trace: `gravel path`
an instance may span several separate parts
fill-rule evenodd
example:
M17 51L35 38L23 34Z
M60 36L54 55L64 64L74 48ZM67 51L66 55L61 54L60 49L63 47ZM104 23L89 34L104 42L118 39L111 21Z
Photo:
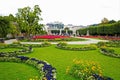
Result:
M87 41L73 41L67 42L65 43L72 44L95 44L102 41L103 42L107 42L109 40L101 40L88 38L79 37L75 37L78 38L87 39ZM43 42L20 42L23 44L41 44ZM6 40L5 42L6 44L10 44L18 40L14 39L10 39L12 40ZM52 44L57 44L59 42L49 42Z
M8 40L4 40L6 41L4 43L8 44L12 44L13 42L17 42L17 40L15 39L12 39Z
M87 41L75 41L65 42L68 44L95 44L102 41L103 42L107 42L109 40L101 40L88 38L76 37L77 38L87 39ZM23 44L41 44L41 42L20 42ZM57 44L59 42L51 42L51 44Z

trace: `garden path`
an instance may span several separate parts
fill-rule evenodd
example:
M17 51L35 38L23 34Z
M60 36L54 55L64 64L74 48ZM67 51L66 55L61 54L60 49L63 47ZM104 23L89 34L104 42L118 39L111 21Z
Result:
M17 40L15 39L11 39L9 40L5 40L5 43L8 44L12 44L13 42L17 42Z
M85 41L71 41L66 43L71 44L93 44L97 43L101 41L104 42L109 41L107 40L102 40L89 38L77 37L76 38L88 39ZM16 39L12 39L10 40L6 40L5 43L7 44L11 44L13 42L18 41ZM23 44L41 44L41 42L20 42ZM57 44L59 42L51 42L51 44Z

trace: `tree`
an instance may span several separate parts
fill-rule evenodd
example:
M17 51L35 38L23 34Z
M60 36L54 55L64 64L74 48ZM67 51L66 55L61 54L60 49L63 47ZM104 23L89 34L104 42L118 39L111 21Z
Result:
M111 20L107 23L113 24L111 23L116 23L116 21L115 20Z
M8 25L10 25L9 21L6 16L2 17L4 16L0 16L0 37L6 37L7 33L8 34L10 26Z
M103 18L101 21L102 24L105 24L109 22L110 21L106 18Z
M31 34L36 35L34 34L40 33L39 30L39 29L42 30L43 25L38 23L41 19L42 21L42 18L40 18L41 14L41 10L38 5L35 5L33 9L29 8L31 7L26 7L18 9L18 13L16 14L17 22L20 28L21 32L27 33L26 34L26 35L29 39L30 35Z

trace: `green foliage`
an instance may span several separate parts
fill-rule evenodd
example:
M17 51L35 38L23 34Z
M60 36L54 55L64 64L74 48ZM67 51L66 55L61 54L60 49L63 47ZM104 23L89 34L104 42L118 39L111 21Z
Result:
M94 45L89 45L76 47L71 47L70 45L66 45L62 43L58 43L56 47L57 48L61 49L66 50L79 51L85 51L92 50L96 50L97 47Z
M43 19L41 17L40 19L41 13L42 12L38 5L35 5L33 9L29 8L31 7L26 7L19 9L18 8L18 13L16 14L17 22L20 28L20 31L26 33L26 34L29 38L30 34L34 34L33 35L41 33L42 30L43 32L43 26L45 25L37 23L41 20Z
M90 35L99 35L106 36L104 35L116 36L114 35L119 36L120 36L120 22L119 21L117 22L109 22L111 23L108 22L104 24L100 24L95 26L90 26L90 27L77 30L78 31L80 35L86 35L87 34L87 30L89 30Z
M10 28L10 23L7 16L2 17L4 16L0 16L0 37L6 37L6 35L7 35Z
M113 57L120 58L120 54L119 53L115 53L115 50L111 48L107 47L101 47L100 50L101 53L105 55Z
M7 44L1 43L0 44L0 49L3 49L7 47Z
M22 44L18 41L11 43L14 44L19 44L17 45Z
M18 26L16 22L16 18L11 14L8 16L0 16L0 37L6 37L7 34L12 34L12 37L14 37L18 34L19 34L20 31L19 30Z
M44 42L40 45L45 46L50 46L52 44L49 42Z
M98 42L97 45L99 47L106 46L106 43L104 42Z
M57 42L66 41L64 42L69 41L86 41L87 39L74 38L70 37L72 38L62 38L50 39L31 39L33 40L26 39L20 41L27 42L29 41L34 42L45 42L43 41L52 42Z
M0 56L1 54L5 56L16 56L16 55L21 55L21 54L30 53L32 52L32 49L29 49L29 47L26 47L20 44L17 44L15 43L15 44L9 44L9 45L1 45L0 48L2 50L0 51ZM13 49L13 50L9 50L9 48ZM6 50L5 52L4 50ZM5 49L3 50L3 49ZM8 49L8 50L7 50Z
M56 45L59 46L63 46L61 47L67 46L67 43L65 42L60 42Z

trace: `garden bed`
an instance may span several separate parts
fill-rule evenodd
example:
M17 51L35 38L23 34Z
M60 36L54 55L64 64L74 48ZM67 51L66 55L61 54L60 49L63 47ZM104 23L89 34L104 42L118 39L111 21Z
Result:
M42 43L42 44L38 46L39 45L27 45L17 44L19 43L15 44L16 43L8 45L2 44L1 43L1 47L0 45L1 49L10 48L20 48L23 50L15 51L9 51L9 50L6 52L0 52L0 62L11 62L20 63L24 63L30 65L34 67L38 70L39 74L39 76L37 80L56 80L56 69L51 66L50 64L45 61L42 61L35 58L31 58L23 56L19 56L17 55L23 54L29 52L27 53L32 52L32 47L45 47L50 45L50 44L46 42L47 43Z
M54 68L48 63L44 61L38 60L34 58L24 57L26 56L21 56L9 57L3 56L1 57L0 55L0 62L10 62L23 63L30 65L34 67L38 70L40 77L38 79L42 80L41 79L45 80L43 79L51 80L49 79L55 80L56 79L55 75L56 76L55 72L56 74L56 69Z
M56 68L57 72L57 79L60 80L80 80L78 79L77 79L71 76L72 75L67 75L66 73L66 69L68 66L72 66L73 64L73 62L71 62L75 59L78 59L86 61L86 60L90 61L94 61L100 64L102 69L103 69L103 75L113 78L115 80L119 80L120 76L119 77L120 71L120 65L117 64L120 64L120 60L118 58L114 58L105 56L104 55L100 53L98 47L96 50L82 51L75 51L63 50L55 48L56 45L51 45L50 47L38 48L34 48L34 52L31 54L25 54L25 55L30 57L34 57L41 60L49 61L50 65L51 64Z
M27 42L29 41L34 42L45 42L43 41L52 42L67 41L86 41L86 39L75 38L67 36L53 35L45 35L41 36L34 36L31 40L29 39L25 39L20 41Z
M71 46L66 44L67 43L61 42L57 44L56 47L57 48L65 50L78 51L85 51L92 50L96 50L96 46L94 45L81 46L77 47L79 46L75 47Z

